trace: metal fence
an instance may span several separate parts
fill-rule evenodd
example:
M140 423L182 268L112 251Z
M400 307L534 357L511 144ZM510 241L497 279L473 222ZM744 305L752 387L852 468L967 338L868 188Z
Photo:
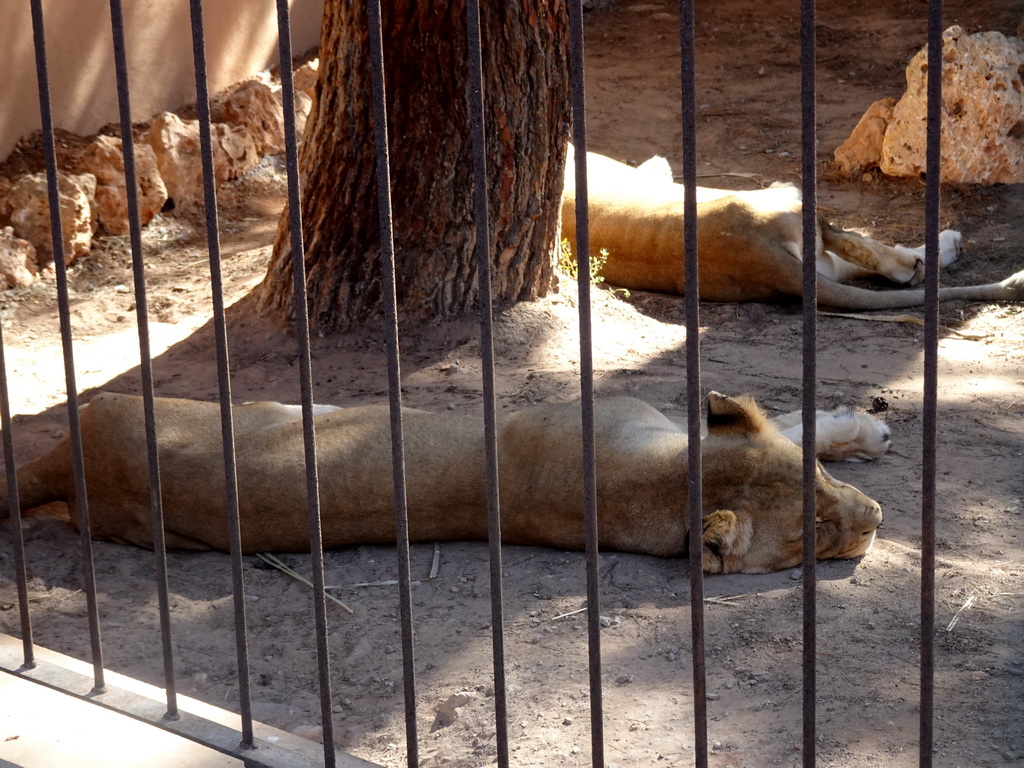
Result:
M153 385L141 234L121 0L110 0L138 322L167 709L159 713L123 695L113 705L259 765L298 765L280 748L254 738L246 628L245 586L242 578L229 357L221 291L221 267L201 0L190 0L232 559L241 734L209 729L178 710L157 451ZM815 766L816 710L815 447L816 349L815 1L802 0L803 335L804 561L803 561L803 751L804 766ZM922 590L921 588L920 765L932 765L941 1L929 1ZM498 766L509 766L503 625L504 626L479 0L467 1L489 518L492 632ZM417 766L416 687L380 0L368 0L395 494L408 765ZM336 766L314 425L309 326L306 300L288 0L277 0L302 410L325 765ZM106 691L89 523L41 0L30 0L93 668L92 696ZM587 605L593 766L605 766L589 270L578 269L585 480ZM40 666L35 657L15 468L6 370L0 336L0 401L24 660L18 671L31 678ZM589 253L581 0L571 0L569 22L579 259L585 264ZM686 308L690 530L701 530L700 346L697 290L687 291ZM684 183L686 221L696 221L696 136L693 0L680 2L680 27ZM690 557L695 765L708 765L703 591L700 557ZM685 252L679 255L687 286L698 285L697 227L686 227Z

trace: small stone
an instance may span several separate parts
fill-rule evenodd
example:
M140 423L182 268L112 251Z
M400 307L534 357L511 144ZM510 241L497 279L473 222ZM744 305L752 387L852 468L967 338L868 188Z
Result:
M707 700L712 701L716 701L721 698L720 694L716 692L706 693Z
M567 726L572 725L573 723L573 718L569 716L565 716L562 722L562 725Z
M292 728L290 732L296 735L309 740L322 743L323 739L323 729L319 726L311 724L301 724Z

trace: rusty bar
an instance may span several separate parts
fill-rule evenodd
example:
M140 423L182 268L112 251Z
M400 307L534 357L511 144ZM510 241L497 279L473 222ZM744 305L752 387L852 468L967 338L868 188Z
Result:
M136 171L122 5L120 0L110 0L110 10L126 190L138 333L148 471L158 603L168 719L176 719L178 715L176 684L172 645L165 533L156 432L153 375L139 206L139 190Z
M239 689L239 703L242 720L242 750L254 747L244 593L233 418L231 400L230 367L224 310L218 218L212 148L211 125L201 0L190 0L190 6L204 191L204 199L209 253L218 374L225 474L226 507L233 586L233 597Z
M23 529L15 461L9 394L2 325L0 323L0 429L2 429L2 438L7 486L7 503L10 516L10 524L14 556L15 580L19 606L19 620L21 631L23 662L26 668L34 668L35 662L31 616L29 605Z
M589 670L591 717L592 765L601 768L605 765L603 699L601 675L602 665L600 647L600 600L594 411L594 389L589 259L590 255L587 174L587 162L584 63L584 42L581 0L569 0L570 43L570 80L572 104L572 134L575 151L576 203L576 252L579 298L582 440L582 473L584 496L584 529L586 552Z
M816 349L817 312L816 271L817 222L816 207L816 171L815 30L816 12L814 0L801 0L801 56L803 247L803 398L802 402L803 438L803 682L803 766L810 768L816 763L816 566L816 380L817 372Z
M937 364L938 360L939 220L941 197L940 191L942 72L942 0L930 0L928 22L927 135L926 144L925 248L924 369L922 426L922 488L920 672L919 743L919 763L922 768L931 768L933 755L934 691L935 565L935 512L937 420Z
M379 214L381 237L381 256L388 366L396 536L399 571L399 599L402 633L407 761L411 768L419 765L415 694L414 641L412 614L410 566L404 448L401 406L401 390L394 245L390 181L390 173L381 9L379 0L368 0L370 58L374 105L373 110Z
M55 263L59 315L65 372L72 468L75 481L75 511L79 527L83 561L83 577L87 608L95 686L94 691L100 694L105 688L103 659L97 600L94 563L86 489L86 483L79 414L79 406L74 362L63 232L60 214L59 192L46 52L42 0L31 0L31 7L41 119L41 129L46 169L53 251Z
M487 486L487 503L491 604L492 659L494 684L497 766L505 768L509 765L507 692L505 670L501 532L496 415L491 276L491 243L488 210L488 180L486 162L486 138L482 65L482 44L479 0L468 0L467 5L467 24L470 115L473 151L476 239L478 266L485 451Z
M280 68L288 190L290 238L292 256L296 336L298 351L306 481L315 627L325 768L335 768L333 717L326 605L322 529L316 453L315 426L313 416L313 390L304 244L302 229L298 144L295 126L294 91L289 8L287 0L277 0Z
M684 200L684 222L685 322L688 440L687 462L688 472L688 528L691 532L689 556L692 676L694 708L694 756L696 768L706 768L708 764L704 594L701 532L703 527L703 500L701 434L701 397L699 276L696 191L697 181L695 53L694 0L680 0L681 93L682 99L682 141Z

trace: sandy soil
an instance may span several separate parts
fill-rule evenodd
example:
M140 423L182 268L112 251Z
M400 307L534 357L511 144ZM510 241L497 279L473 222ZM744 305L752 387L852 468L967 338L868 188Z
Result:
M938 528L936 766L999 766L1024 758L1024 668L1021 663L1024 485L1024 374L1020 354L1024 325L1020 307L953 304L942 310ZM822 316L819 345L820 404L865 407L879 394L889 401L895 448L877 464L835 466L834 473L881 500L887 519L875 549L859 562L827 562L819 567L818 765L848 768L916 766L920 444L922 372L921 328L914 324ZM698 7L699 167L708 184L744 188L797 177L800 147L797 5L776 0L737 0ZM688 766L693 760L688 584L684 562L606 552L602 557L602 641L608 761L620 766ZM712 577L706 583L711 765L723 768L800 764L800 575L792 571L762 576ZM509 547L504 553L511 747L516 766L587 765L591 754L581 554ZM885 3L819 1L820 201L842 222L888 240L921 240L923 185L914 181L836 179L826 162L872 100L901 93L903 65L925 41L925 4L912 0ZM443 542L438 576L428 579L434 547L412 547L421 765L488 766L495 756L486 546ZM355 614L328 604L337 744L387 766L405 765L400 642L394 586L355 586L395 578L395 556L386 546L329 551L327 580ZM587 18L590 148L633 163L659 152L679 167L678 50L673 3L623 2ZM155 344L166 349L155 363L157 392L166 396L216 397L205 245L198 216L167 214L145 232ZM245 572L256 717L316 738L319 712L308 588L248 557ZM627 299L599 291L595 302L597 387L601 394L630 393L682 419L685 399L681 300L636 292ZM784 307L705 305L702 332L704 385L730 393L751 392L774 411L799 407L800 317ZM182 692L230 708L238 706L227 556L170 555L176 661ZM72 271L72 309L79 388L137 391L138 379L128 246L124 239L108 238ZM67 426L52 283L0 296L20 461L46 450ZM579 388L575 303L570 291L498 316L498 391L501 408L575 398ZM98 542L97 574L106 662L113 669L160 684L152 553ZM88 647L77 540L59 509L26 525L34 630L39 644L85 659ZM1021 268L1023 193L1016 187L945 189L943 223L964 231L967 257L943 278L952 284L995 280ZM477 327L470 321L427 327L404 341L403 382L407 405L475 411L480 401ZM280 168L271 162L222 192L226 284L232 300L260 279L284 191ZM296 401L295 342L235 313L231 324L233 388L237 398ZM381 337L367 334L314 340L316 398L343 405L386 399ZM1022 7L1009 0L947 1L947 23L1013 33ZM0 630L18 635L10 535L0 532ZM308 557L287 556L295 570L309 573ZM441 709L458 713L455 721L433 727Z

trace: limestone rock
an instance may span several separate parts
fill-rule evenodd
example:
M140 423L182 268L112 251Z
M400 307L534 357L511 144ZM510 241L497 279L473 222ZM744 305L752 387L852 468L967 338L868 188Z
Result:
M224 118L227 123L243 128L253 137L259 155L272 154L281 154L284 150L284 133L283 114L279 100L270 86L256 80L249 80L238 86L227 98L224 103Z
M26 240L15 237L12 226L0 228L0 279L6 283L1 287L25 287L31 284L38 271L36 251L33 245Z
M10 202L10 195L12 184L8 178L0 176L0 223L9 221L12 210Z
M143 141L153 149L158 169L165 185L167 194L174 202L175 206L184 206L202 200L202 169L198 121L184 121L171 112L164 112L154 117Z
M312 108L312 98L302 91L295 91L295 122L297 141L301 143L304 133L307 121Z
M174 200L176 206L186 206L200 202L204 199L199 124L196 120L183 121L173 113L166 112L156 115L143 139L154 151L159 172L165 184L168 197ZM233 179L247 172L259 161L256 145L244 129L222 124L214 124L211 129L215 179L221 181Z
M863 115L848 139L835 150L834 156L841 172L849 176L855 176L878 166L881 160L883 141L886 129L892 118L893 109L897 102L895 98L885 98L873 103Z
M124 172L124 162L122 142L119 138L99 135L82 156L83 165L97 177L95 214L99 224L108 233L118 235L129 234L127 194ZM139 189L139 207L140 223L143 227L161 210L168 196L166 187L157 167L156 155L149 144L139 143L134 146L136 173Z
M235 179L245 174L259 162L260 156L255 143L248 131L241 127L224 124L214 124L212 128L214 147L214 162L215 176L218 182Z
M968 35L959 26L952 26L943 33L942 157L941 174L944 181L966 183L1012 183L1024 181L1024 86L1021 81L1021 72L1024 68L1024 41L994 31ZM896 106L884 137L880 167L884 173L895 176L917 176L925 171L927 54L925 49L914 56L907 68L907 90Z
M293 75L293 83L296 93L302 92L311 98L313 97L319 76L319 59L313 59L294 70Z
M12 210L10 220L15 235L32 243L36 250L38 264L43 267L55 260L52 241L46 175L41 173L19 177L12 185L9 202ZM96 189L96 177L89 173L74 175L58 172L58 182L65 263L70 264L89 251L95 229L92 205Z

